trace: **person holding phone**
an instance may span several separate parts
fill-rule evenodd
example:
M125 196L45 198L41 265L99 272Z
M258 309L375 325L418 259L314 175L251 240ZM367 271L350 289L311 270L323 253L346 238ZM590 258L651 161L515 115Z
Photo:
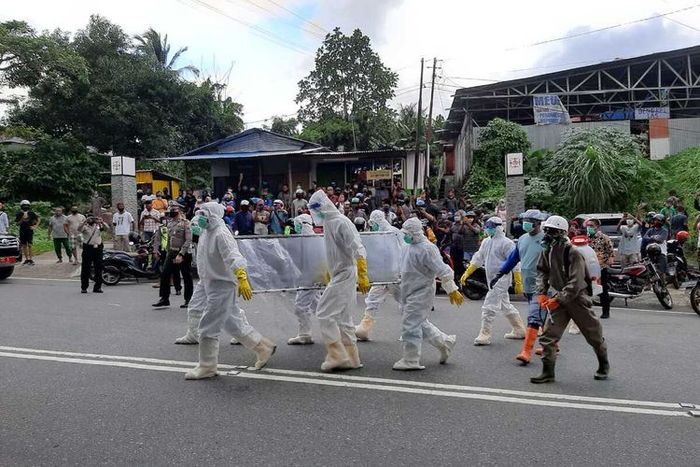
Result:
M81 293L86 293L89 286L89 282L92 272L94 276L94 282L93 293L102 293L102 267L103 245L101 236L101 232L104 228L103 220L90 214L86 220L79 228L82 238L82 243L83 249L82 254L81 279Z

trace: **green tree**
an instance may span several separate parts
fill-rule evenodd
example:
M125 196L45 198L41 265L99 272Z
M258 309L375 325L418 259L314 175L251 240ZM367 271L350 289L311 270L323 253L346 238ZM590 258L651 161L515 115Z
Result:
M152 28L149 28L146 32L141 35L136 35L135 39L138 43L137 49L149 57L153 58L158 65L165 69L172 70L179 74L189 72L196 76L199 76L199 69L191 65L178 68L174 68L177 61L188 49L188 47L180 47L171 57L170 53L171 47L169 43L167 34L163 36Z
M100 161L97 155L89 153L84 145L70 135L66 135L56 138L34 131L29 132L25 129L17 133L33 137L35 143L32 149L16 151L0 151L0 197L12 199L29 199L50 200L59 205L66 206L89 198L98 182L100 170L108 168L108 160ZM10 128L4 132L7 136L15 133Z
M393 112L388 106L388 102L394 95L394 90L398 81L398 75L383 64L378 54L372 50L369 38L357 29L348 37L337 28L332 33L328 34L316 54L314 69L300 82L296 102L300 105L299 118L304 127L316 124L312 133L317 134L325 128L331 131L333 135L321 135L321 140L332 140L349 148L355 146L359 149L368 149L390 138ZM342 141L335 141L340 125L339 120L349 123L351 130ZM334 122L327 125L326 121Z
M85 61L71 49L66 36L58 30L52 34L45 33L39 34L24 21L8 21L0 23L0 85L11 87L51 87L57 94L70 95L68 83L75 81L82 83L87 81L88 72Z
M67 56L76 57L86 68L86 77L65 75L60 88L40 80L36 84L29 83L29 97L26 103L15 106L10 112L10 123L31 126L57 137L69 133L86 145L93 146L101 152L112 151L116 154L140 158L176 155L243 129L242 106L225 95L225 85L207 80L199 84L189 82L162 66L153 66L153 58L138 50L133 40L118 26L99 16L92 16L86 27L75 35L72 40L56 41L64 47ZM52 75L54 68L61 70L61 62L57 59L43 64L47 71L42 74Z
M479 149L475 151L474 158L475 162L481 164L485 169L493 174L493 180L503 182L505 175L505 155L509 153L521 153L526 154L530 146L526 133L522 127L516 123L497 118L490 121L487 125L481 132L479 136Z
M287 136L294 137L298 137L299 135L297 128L299 124L298 120L295 118L290 118L286 119L283 117L277 116L272 117L272 122L270 126L263 126L263 128L267 129L272 132Z
M613 129L603 127L591 129L574 129L565 134L562 142L547 164L547 178L552 190L562 201L563 208L569 210L565 214L573 215L584 212L607 212L629 208L639 201L639 187L652 188L653 184L662 182L660 177L649 177L649 170L654 171L643 156L642 148L638 141L632 136Z

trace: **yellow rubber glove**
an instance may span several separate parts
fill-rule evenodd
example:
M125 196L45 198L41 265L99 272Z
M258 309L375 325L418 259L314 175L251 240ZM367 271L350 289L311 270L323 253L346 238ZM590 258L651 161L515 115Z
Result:
M478 268L479 267L472 263L471 262L465 272L460 279L460 283L461 285L465 285L468 279Z
M460 290L455 290L449 294L449 299L451 304L453 305L460 306L462 305L464 301L464 297L463 296L459 291Z
M329 271L326 270L324 273L323 278L323 283L324 285L328 285L329 284L331 280L331 276Z
M370 284L368 276L367 267L367 263L366 258L360 256L357 260L357 264L358 286L359 290L362 294L366 294L370 288Z
M517 294L522 294L523 292L523 288L522 277L521 272L514 272L514 293Z
M238 281L238 296L243 298L245 300L251 300L253 296L252 289L248 280L247 271L243 268L239 268L234 271Z

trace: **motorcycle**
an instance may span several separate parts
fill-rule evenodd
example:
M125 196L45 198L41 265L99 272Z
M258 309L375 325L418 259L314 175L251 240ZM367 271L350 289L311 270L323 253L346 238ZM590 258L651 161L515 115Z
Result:
M684 285L689 293L689 300L692 308L696 313L696 314L700 315L700 276L692 274L697 279L694 283L690 282L688 285Z
M484 298L489 291L489 287L487 281L485 269L482 266L475 271L461 288L463 294L471 300L480 300ZM467 263L466 268L470 265Z
M681 286L688 278L688 265L682 247L677 240L669 240L667 243L667 269L666 273L667 279L667 284L672 284L677 291Z
M161 267L156 260L152 244L152 240L148 242L142 242L139 236L135 236L130 243L136 245L137 249L137 255L133 256L126 252L114 250L105 250L103 253L103 266L102 275L103 283L108 286L112 286L117 284L123 279L128 278L153 280L159 278L161 273Z
M658 271L656 264L661 254L657 244L652 244L647 249L647 256L642 263L629 266L622 269L618 269L608 268L608 283L610 299L617 298L624 298L625 300L638 298L646 290L652 290L664 309L673 309L673 303L672 298L661 275Z

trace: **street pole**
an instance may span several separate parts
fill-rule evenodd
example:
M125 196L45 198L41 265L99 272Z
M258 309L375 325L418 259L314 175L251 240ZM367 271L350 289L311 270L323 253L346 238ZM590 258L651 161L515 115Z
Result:
M432 117L433 107L434 91L436 72L437 59L435 56L433 60L431 86L430 99L426 135L426 162L424 180L424 187L427 191L428 185L429 174L430 168L430 145L432 141Z
M419 96L417 112L416 135L414 157L414 181L413 185L414 196L417 196L418 174L418 170L420 162L419 159L419 148L421 132L422 99L424 64L424 59L421 57L420 85L419 88Z

